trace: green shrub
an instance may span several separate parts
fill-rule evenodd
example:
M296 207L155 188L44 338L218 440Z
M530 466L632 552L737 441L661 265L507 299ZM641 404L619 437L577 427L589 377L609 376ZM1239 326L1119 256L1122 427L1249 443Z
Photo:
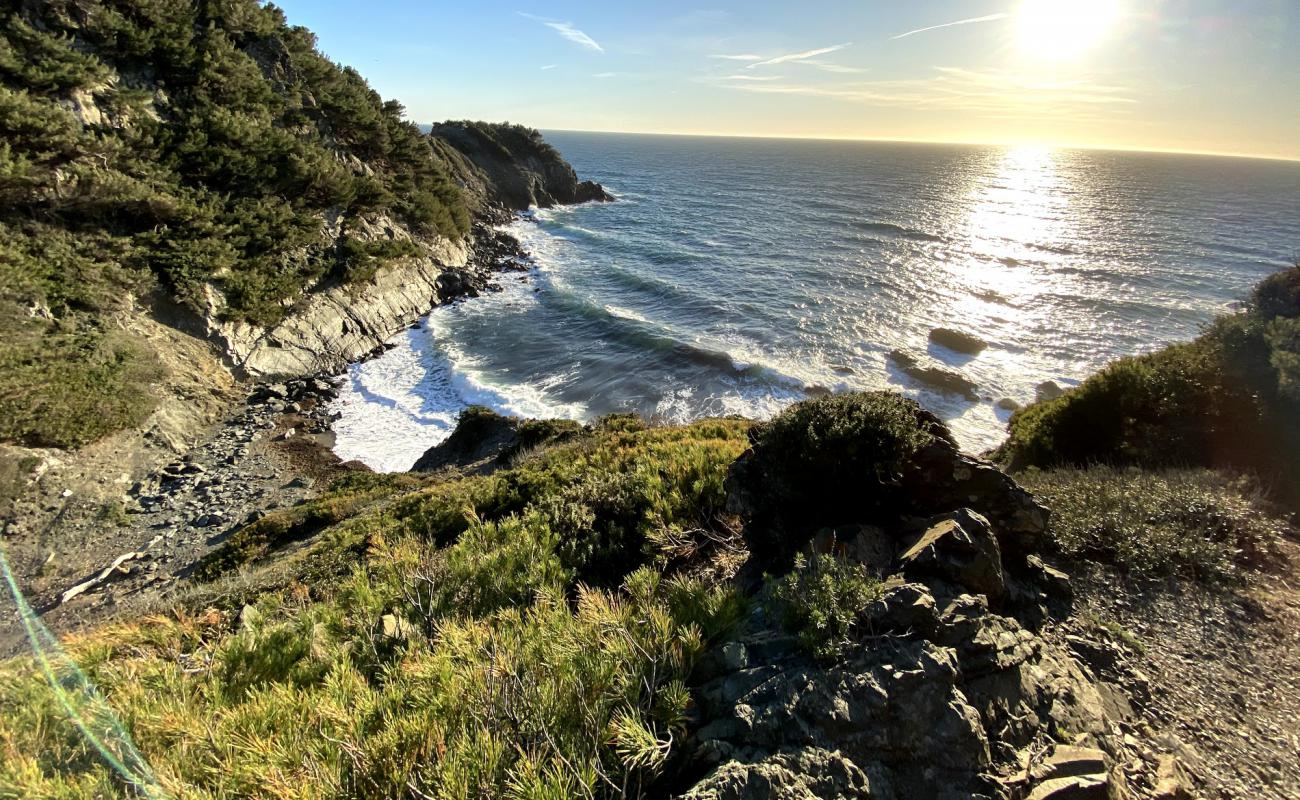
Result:
M914 402L892 392L868 392L832 395L798 403L768 423L754 427L751 432L752 450L733 467L727 483L734 503L752 517L745 533L754 551L766 555L791 555L798 544L796 533L894 511L899 493L892 490L910 459L923 447L937 440L951 441L944 425Z
M149 348L122 331L107 329L87 316L71 315L57 321L24 320L26 313L0 300L0 427L0 439L41 447L79 447L118 429L141 424L158 402L152 386L162 372Z
M881 595L881 582L863 566L831 555L815 555L809 560L798 554L791 573L779 578L767 577L767 610L789 632L798 635L801 645L811 654L822 661L834 661L849 642L860 612Z
M1173 575L1197 579L1218 580L1235 578L1242 567L1268 565L1275 557L1276 541L1290 526L1271 513L1257 489L1245 480L1206 470L1153 471L1096 467L1089 469L1028 470L1019 476L1021 482L1053 510L1048 534L1061 553L1071 559L1094 560L1109 564L1135 577L1146 578Z
M1242 469L1260 474L1282 500L1300 504L1300 361L1300 324L1292 315L1300 271L1300 266L1267 278L1256 291L1252 311L1218 318L1197 340L1143 356L1119 359L1056 399L1036 403L1013 414L1008 439L995 456L1014 468L1105 464L1149 467L1199 466Z
M321 227L326 213L339 213L345 235L356 214L387 214L418 231L459 239L469 232L469 209L445 162L396 103L383 101L353 69L339 67L317 52L311 34L288 26L280 10L248 0L219 3L179 4L90 2L69 13L59 4L30 4L0 16L0 224L41 218L51 230L73 235L115 238L134 247L133 253L114 262L114 267L156 275L180 302L202 311L202 285L213 284L224 292L230 317L273 325L296 298L322 278L334 261ZM86 128L58 103L72 89L91 90L106 123ZM340 263L336 278L364 282L394 251L381 247ZM53 290L101 287L103 281L94 273L65 277L55 269ZM114 75L155 74L163 91L135 88ZM42 236L29 226L24 235Z
M1300 263L1295 268L1281 271L1266 278L1257 285L1252 294L1252 309L1267 321L1279 317L1300 317Z

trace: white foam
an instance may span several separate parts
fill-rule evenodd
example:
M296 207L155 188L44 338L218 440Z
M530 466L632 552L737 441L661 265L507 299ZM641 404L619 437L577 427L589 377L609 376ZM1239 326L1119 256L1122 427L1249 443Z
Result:
M466 316L500 314L509 307L536 303L531 282L504 281L502 291L467 302L433 309L419 329L405 331L392 342L395 346L384 354L348 368L347 379L331 409L343 413L334 425L336 455L345 460L356 459L381 472L406 470L429 448L446 439L454 429L459 413L469 405L483 405L503 414L524 417L587 419L587 409L580 404L554 402L546 391L567 377L553 374L539 384L494 381L480 362L457 346L452 334L458 320Z

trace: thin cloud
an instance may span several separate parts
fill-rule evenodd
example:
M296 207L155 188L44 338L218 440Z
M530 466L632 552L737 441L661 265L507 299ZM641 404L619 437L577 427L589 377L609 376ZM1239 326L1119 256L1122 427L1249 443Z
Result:
M951 111L964 110L990 117L1072 118L1085 115L1126 113L1138 102L1122 87L1083 80L1046 81L1000 70L980 71L948 67L936 67L929 78L849 82L829 85L779 81L765 82L705 80L714 86L743 92L813 96L874 105Z
M587 34L574 26L571 22L554 20L523 12L516 12L521 16L541 23L557 32L566 39L583 47L604 53L604 48Z
M540 67L541 71L545 71L554 69L559 65L553 64L548 64Z
M764 59L764 56L755 54L711 54L706 57L713 59L743 61L760 61Z
M1009 17L1010 15L1006 13L997 13L979 17L969 18L920 28L908 31L890 38L896 40L908 37L925 32L950 27L989 22L1001 20Z
M827 72L843 74L858 73L866 72L868 70L861 68L848 66L816 60L805 59L794 62L794 63L811 66Z
M752 68L775 65L790 62L800 62L843 49L851 45L851 43L844 43L836 45L795 53L781 55L749 64L747 68Z
M760 76L744 74L734 74L722 76L718 80L751 81L771 81L780 80L782 76Z

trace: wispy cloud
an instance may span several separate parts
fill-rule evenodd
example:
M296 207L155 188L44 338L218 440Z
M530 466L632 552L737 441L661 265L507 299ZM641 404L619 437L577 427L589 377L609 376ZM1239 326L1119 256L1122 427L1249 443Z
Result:
M862 73L867 71L866 69L837 64L818 60L805 59L794 62L796 63L811 66L827 72L843 74Z
M775 65L790 62L804 62L817 56L823 55L841 50L851 45L851 43L844 43L795 53L785 54L748 64L748 68L752 68Z
M736 81L726 77L704 80L714 86L753 93L800 95L835 99L872 105L951 111L960 109L990 117L1053 118L1122 113L1132 108L1136 102L1126 88L1084 79L1065 81L1042 80L1002 70L978 70L936 66L930 76L916 79L865 81L860 80L828 84L785 81Z
M720 76L718 80L735 81L769 81L782 80L781 76L764 76L745 74L732 74L730 75Z
M555 64L548 64L540 67L541 71L545 71L554 69L559 65Z
M762 61L765 57L761 55L753 54L711 54L707 58L724 60L745 61Z
M604 53L604 48L586 33L576 27L571 22L554 20L524 12L516 12L521 16L541 23L557 32L566 39L583 47Z
M908 31L890 38L894 40L901 39L925 32L949 27L997 21L1010 17L1008 13L996 13L983 16L963 19L945 23L928 26Z

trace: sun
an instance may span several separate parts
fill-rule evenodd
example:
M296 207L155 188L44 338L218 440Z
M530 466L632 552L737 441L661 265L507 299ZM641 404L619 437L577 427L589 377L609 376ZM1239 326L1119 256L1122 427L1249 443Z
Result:
M1020 48L1023 53L1038 59L1053 61L1064 61L1079 57L1103 41L1120 17L1119 0L1024 0L1016 16Z

